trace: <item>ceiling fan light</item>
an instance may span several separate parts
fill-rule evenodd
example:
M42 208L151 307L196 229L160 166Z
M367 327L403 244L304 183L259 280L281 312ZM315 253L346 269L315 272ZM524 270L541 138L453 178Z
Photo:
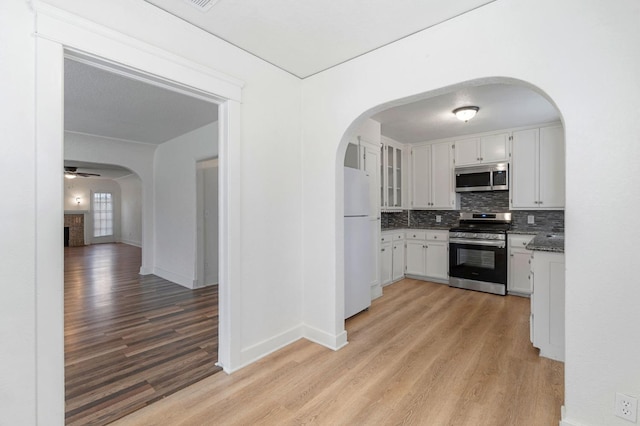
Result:
M65 178L70 179L75 179L77 175L69 173L66 173L64 174Z
M474 117L479 110L479 107L475 106L467 106L463 107L457 108L452 111L456 116L459 120L466 122Z

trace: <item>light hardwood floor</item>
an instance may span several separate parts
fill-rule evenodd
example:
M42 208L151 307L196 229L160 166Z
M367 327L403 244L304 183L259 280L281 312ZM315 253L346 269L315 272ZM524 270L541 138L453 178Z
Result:
M192 291L153 275L139 276L141 249L123 244L101 244L89 246L65 248L65 365L66 423L70 425L99 425L106 424L221 370L214 364L217 360L217 332L218 312L217 285Z
M563 364L540 357L529 341L529 299L512 296L504 297L452 288L438 284L406 279L385 288L383 297L375 301L370 309L347 321L349 345L335 352L304 340L300 340L231 375L221 373L205 379L150 406L117 421L115 425L297 425L313 423L320 425L504 425L549 426L558 424L563 397Z

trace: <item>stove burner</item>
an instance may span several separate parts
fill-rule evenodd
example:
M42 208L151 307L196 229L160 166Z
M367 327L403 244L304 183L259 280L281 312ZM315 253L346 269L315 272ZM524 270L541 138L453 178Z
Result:
M451 228L450 231L455 232L482 232L489 233L493 232L502 233L508 231L510 228L510 224L499 224L477 223L460 223L457 227Z
M460 219L458 225L450 229L450 232L464 232L487 233L506 233L506 231L510 229L511 213L460 213Z

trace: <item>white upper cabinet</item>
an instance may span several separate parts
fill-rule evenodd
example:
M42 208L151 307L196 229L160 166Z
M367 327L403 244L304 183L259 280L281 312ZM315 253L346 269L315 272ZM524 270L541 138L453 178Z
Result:
M564 131L561 126L540 128L539 151L539 162L540 166L539 179L539 207L544 208L563 208L565 204L565 156Z
M405 204L403 198L403 176L405 172L405 159L403 155L403 149L400 144L391 144L391 140L387 138L383 138L383 142L380 151L381 160L380 169L381 182L379 187L380 191L381 208L388 211L401 210Z
M460 166L477 164L480 163L480 157L479 148L480 138L470 138L472 139L467 139L455 141L455 165Z
M380 217L380 208L381 204L379 187L380 189L380 152L377 146L367 143L361 142L361 151L360 168L367 173L369 177L370 207L369 217L376 218Z
M511 180L510 190L511 208L538 208L537 199L538 162L536 158L539 136L539 129L530 129L528 130L518 131L513 133L511 164L510 174Z
M441 142L427 145L414 146L411 151L411 174L412 178L411 193L411 207L418 209L455 209L457 199L453 185L452 142Z
M508 133L500 133L502 134L491 135L459 140L455 141L455 166L475 165L486 163L494 163L508 161L508 143L509 137Z
M431 161L431 147L427 145L412 147L411 158L412 176L411 199L411 208L429 208L431 200L431 185L429 185L431 177L430 169Z
M431 144L431 172L430 176L431 188L431 208L453 209L455 206L455 191L453 181L452 144L447 142Z
M510 208L515 209L559 209L564 208L565 191L565 166L564 143L564 132L562 126L556 126L518 131L513 133L511 167L511 187Z

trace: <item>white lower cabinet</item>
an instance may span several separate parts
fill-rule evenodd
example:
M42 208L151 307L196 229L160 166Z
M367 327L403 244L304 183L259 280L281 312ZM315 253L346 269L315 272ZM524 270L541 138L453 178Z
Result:
M404 236L404 232L388 232L382 232L381 239L380 264L381 285L384 286L404 278L405 257Z
M405 273L408 275L417 275L424 276L426 273L426 268L425 255L426 251L424 238L418 239L410 239L407 235L406 244L406 266ZM415 232L411 234L415 236Z
M509 254L508 265L508 278L507 289L509 294L528 296L532 293L530 275L530 271L531 267L530 262L532 251L526 249L526 246L536 235L512 234L508 235L508 250Z
M426 270L426 276L448 281L448 242L436 241L427 241Z
M406 243L406 265L405 274L416 278L427 279L438 282L448 282L448 231L420 230L410 230L405 233Z
M381 283L383 286L392 282L392 242L383 242L381 245L380 257Z
M531 295L531 339L534 347L539 348L541 356L564 362L565 348L565 262L563 253L535 251L532 256L531 273L533 291Z
M404 276L405 260L405 255L404 238L401 240L394 240L393 244L392 261L392 280L395 281L401 280Z

